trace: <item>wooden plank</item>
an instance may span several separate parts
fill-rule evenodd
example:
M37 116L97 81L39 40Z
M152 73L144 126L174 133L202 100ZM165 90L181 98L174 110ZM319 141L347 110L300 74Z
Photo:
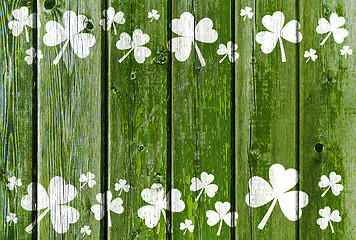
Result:
M109 62L109 180L108 187L123 200L124 212L120 215L112 214L112 226L109 230L109 239L166 239L166 227L164 217L160 215L158 224L150 228L145 225L145 221L138 216L138 209L150 204L142 199L141 192L145 189L150 188L155 183L161 183L166 189L166 158L167 150L166 145L167 137L166 132L167 110L166 100L167 88L167 6L166 2L158 1L129 0L131 1L108 1L108 7L113 7L116 13L123 12L125 20L123 24L114 23L117 32L116 36L113 28L107 31L109 38L108 50ZM142 46L150 49L151 54L145 59L143 63L139 63L140 59L135 56L138 50L121 50L123 46L119 43L120 49L117 48L117 42L125 36L120 34L127 33L132 39L133 33L137 34L138 29L149 36L149 41ZM125 179L130 187L129 192L113 190L116 183L119 183L120 179ZM157 10L158 19L148 18L148 14L153 9Z
M311 59L306 63L307 58L300 57L300 90L301 116L300 165L302 182L300 187L310 195L311 202L304 212L300 224L300 239L353 239L356 225L355 218L355 171L355 160L356 125L355 64L355 55L341 55L340 50L345 46L352 48L356 38L356 34L354 30L356 3L352 1L328 1L318 2L300 1L300 12L301 20L304 24L303 31L305 37L300 49L301 56L312 47L316 52L317 58L314 63ZM328 34L318 34L316 30L320 18L325 18L328 22L334 12L345 19L345 24L340 27L348 30L348 35L341 44L336 43L332 34L322 46L320 44ZM323 197L321 196L328 188L320 188L318 184L323 174L329 178L331 172L334 172L342 178L337 184L342 184L344 188L337 197L330 188ZM326 229L322 230L316 221L323 216L319 215L319 209L324 209L328 205L332 211L339 210L341 218L341 222L330 222ZM331 226L332 224L334 233L332 233Z
M55 187L50 196L54 195L57 200L64 196L70 196L66 189L70 192L74 199L64 199L65 205L75 208L79 213L79 220L75 210L67 208L57 208L43 218L37 226L39 239L74 239L82 235L81 228L85 225L89 226L91 231L91 239L103 239L104 233L100 227L100 222L94 219L94 215L89 209L95 204L99 204L95 196L104 190L102 180L105 176L105 172L101 171L103 162L102 155L102 138L101 123L102 116L101 109L102 80L101 69L101 40L101 30L95 22L101 15L100 9L101 1L41 1L37 3L40 9L40 20L42 24L39 37L40 41L39 47L43 52L44 57L39 66L38 91L39 110L38 115L39 183L47 190L56 176L62 177L66 183L75 187L77 193L71 188L64 187L62 181L57 181ZM96 184L90 188L89 183L79 181L81 174L93 173ZM66 231L65 226L67 222L73 222ZM56 221L50 219L53 214L57 215ZM95 35L95 45L91 47L94 42L93 38L91 34ZM37 215L43 214L44 210L40 210ZM54 230L55 222L59 226ZM39 198L44 197L38 192ZM71 39L67 38L69 32ZM59 224L59 218L63 224Z
M35 147L31 144L36 137L33 132L33 119L36 115L36 111L33 115L33 104L35 104L33 96L34 84L34 65L29 65L25 60L27 50L34 46L33 37L33 30L30 26L26 25L21 33L17 34L14 26L15 20L14 16L20 16L27 17L34 12L32 3L24 3L21 1L1 1L0 6L0 30L1 34L0 41L0 73L1 77L0 84L0 167L1 182L0 193L2 199L0 202L0 234L3 239L29 239L33 238L23 230L32 220L35 215L33 213L24 211L19 204L22 196L26 194L26 189L25 185L31 183L36 172L36 165L31 162L35 160ZM11 213L16 214L17 222L12 221L8 222L7 218ZM20 179L22 184L17 179L17 184L8 180L13 177Z

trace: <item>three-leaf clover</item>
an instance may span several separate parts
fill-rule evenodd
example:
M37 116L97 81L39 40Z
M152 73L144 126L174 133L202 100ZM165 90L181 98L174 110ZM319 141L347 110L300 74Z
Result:
M315 54L316 52L317 51L311 48L309 51L305 51L304 56L306 58L307 58L306 62L307 62L311 59L313 61L315 61L316 60L318 56Z
M320 44L321 45L323 45L333 32L333 35L335 42L339 43L339 44L343 42L344 38L348 36L348 31L345 29L340 27L345 24L345 18L341 17L339 17L336 13L332 13L330 16L330 24L327 19L324 18L320 18L318 22L318 26L316 28L316 32L319 34L323 34L328 33L328 34Z
M12 178L8 178L9 183L6 184L6 185L9 189L10 191L14 190L17 186L22 186L22 183L21 179L18 179L14 176L10 177Z
M31 47L30 49L26 50L26 54L29 55L24 58L28 65L30 65L34 62L36 62L36 60L39 60L43 58L42 52L41 50L37 50L36 52L35 48Z
M241 9L240 14L240 16L244 16L243 20L247 19L246 18L247 16L250 20L253 16L255 14L252 12L252 8L247 6L246 5L245 9Z
M12 13L13 17L14 15L15 20L9 22L8 27L12 30L12 34L15 36L19 36L23 30L24 29L25 29L26 41L29 42L29 34L27 28L27 26L33 28L37 28L37 26L40 27L40 22L38 18L37 19L37 14L35 13L29 15L29 11L27 7L22 7L19 9L15 9Z
M125 22L124 13L120 11L115 14L115 10L113 7L109 7L107 10L103 10L102 15L103 13L104 19L99 20L99 23L105 31L107 31L111 29L111 26L113 26L115 36L116 34L117 36L117 31L115 25L115 23L120 24L124 24Z
M255 176L249 180L249 187L250 191L247 195L245 200L247 205L254 208L262 206L273 200L266 214L258 226L258 228L262 230L271 214L273 209L278 201L281 209L286 218L292 221L298 220L302 214L302 209L308 204L309 200L308 196L305 192L299 191L288 191L296 185L299 179L299 173L294 169L285 169L281 164L273 164L269 170L269 177L271 185L261 177Z
M67 232L69 228L69 224L72 224L78 221L79 217L79 212L74 208L64 204L66 204L73 200L77 195L77 189L72 185L68 184L66 185L64 180L62 177L56 176L51 179L49 184L48 191L48 195L44 187L39 183L33 182L28 185L27 189L28 195L24 196L21 200L21 205L25 210L30 211L39 211L45 209L43 213L37 217L37 219L24 229L28 233L35 227L36 223L39 223L43 219L50 210L51 220L53 227L56 232L61 234ZM32 195L37 192L37 197Z
M152 9L152 11L148 13L148 18L151 19L151 23L154 19L157 20L158 20L160 16L158 13L158 11L154 9Z
M166 216L165 209L172 212L179 212L183 211L185 207L185 203L181 199L181 194L179 190L173 189L164 196L165 192L161 183L155 183L149 188L144 189L141 193L141 196L144 201L150 204L142 207L138 211L138 215L140 218L145 220L145 225L150 228L154 228L158 223L162 212L163 217L166 222L168 231L171 231L169 222L167 220Z
M44 44L48 46L55 46L65 42L59 53L53 62L54 65L58 64L58 63L67 47L69 42L72 47L76 55L80 58L85 58L89 55L90 51L90 47L94 46L96 40L93 34L87 33L80 33L85 29L89 22L88 18L82 14L77 16L75 12L71 11L66 11L63 15L63 27L55 21L48 21L45 28L47 32L44 36L43 39Z
M99 203L100 204L94 204L91 208L91 210L94 214L95 219L100 220L105 216L105 212L109 213L108 214L108 227L111 227L112 225L111 221L110 212L111 211L117 214L120 214L124 212L124 207L122 206L123 202L123 200L119 197L112 200L112 194L109 190L104 193L100 193L96 195L96 198Z
M345 59L348 55L352 55L352 49L348 46L343 46L343 47L340 51L341 55L344 55L345 57Z
M223 203L219 201L215 203L215 207L216 211L212 210L207 211L206 213L207 219L208 217L207 223L209 226L213 226L220 222L218 230L217 235L220 236L223 220L229 227L235 227L237 223L238 214L235 212L229 212L230 210L230 202L225 202Z
M122 179L121 180L120 178L119 183L115 183L115 191L120 191L119 194L120 197L122 190L125 190L123 191L128 192L130 188L130 185L126 184L127 182L126 180Z
M184 235L185 235L188 229L189 232L193 232L195 227L192 223L192 220L186 219L185 218L184 224L182 221L180 224L180 230L184 230L183 236Z
M201 175L201 181L199 178L193 177L191 180L191 184L190 188L192 191L196 191L200 190L200 191L195 201L198 201L203 191L205 191L205 194L209 197L211 198L215 196L216 191L218 190L218 186L215 184L210 184L213 182L214 178L214 176L205 172L202 172Z
M193 44L194 46L202 67L206 66L206 63L198 46L196 41L207 43L211 43L215 42L218 38L218 34L213 28L213 24L212 20L208 18L204 18L195 25L195 20L193 15L188 12L184 12L179 19L173 19L170 26L173 32L180 36L172 38L168 43L169 50L175 53L175 56L178 61L183 61L187 60L190 54Z
M97 183L95 182L97 181L93 180L95 176L93 173L89 172L86 173L88 174L81 174L79 180L79 181L83 183L80 188L83 188L87 183L88 185L88 187L91 188Z
M6 221L8 224L9 222L11 226L12 222L15 224L18 222L18 219L15 213L9 213L8 217L7 215L6 217Z
M320 209L319 211L319 215L323 217L322 218L318 218L316 222L320 227L324 231L327 227L329 223L332 233L334 233L334 230L332 225L332 221L335 222L340 222L341 220L340 214L338 210L335 210L331 212L331 210L329 206L327 206L323 209Z
M80 232L83 233L83 237L86 235L90 235L91 233L90 227L86 225L85 225L81 228Z
M230 62L234 62L239 58L239 54L236 51L238 47L238 45L237 44L233 44L233 42L229 41L226 46L224 44L220 44L218 49L217 52L218 55L224 55L224 57L218 62L221 63L228 55Z
M268 54L272 52L276 46L279 40L282 58L282 62L286 62L286 58L282 40L282 38L290 42L295 43L299 43L302 39L302 35L299 31L300 27L300 23L296 20L293 20L289 22L284 26L285 17L283 13L277 10L273 15L267 15L262 18L262 23L268 31L264 31L260 32L256 35L256 39L257 43L261 44L261 48L262 52Z
M327 176L323 175L322 175L318 184L320 188L327 188L321 196L324 197L325 195L331 187L332 193L336 196L338 196L343 189L344 188L342 184L336 184L341 181L341 176L336 174L335 172L331 172L329 175L329 179Z
M125 32L120 34L120 40L116 42L116 47L120 50L126 50L130 49L119 61L120 64L133 50L134 52L134 56L137 62L139 63L143 63L147 57L151 56L151 51L149 48L142 46L149 42L150 38L148 34L144 34L141 29L137 29L133 31L132 40L129 34Z

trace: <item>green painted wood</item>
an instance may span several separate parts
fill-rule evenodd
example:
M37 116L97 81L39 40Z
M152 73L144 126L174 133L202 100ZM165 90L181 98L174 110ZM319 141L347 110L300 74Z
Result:
M14 20L12 13L15 9L22 7L27 7L30 13L34 12L31 3L26 4L21 1L0 1L0 8L0 70L0 152L0 180L1 178L0 193L1 198L0 205L0 235L2 239L32 239L23 229L31 222L35 215L30 212L23 211L20 205L21 197L26 194L26 185L32 182L36 170L32 162L33 156L33 105L33 92L34 86L33 77L34 73L33 69L33 65L28 65L24 59L26 56L26 50L33 46L32 28L27 27L29 42L26 41L25 29L18 37L13 36L11 29L8 26L9 22ZM7 180L13 176L22 180L22 186L16 186L14 190L10 190L6 185L10 182ZM18 219L17 223L6 221L6 217L11 213L15 213Z
M300 48L300 55L311 48L315 49L318 59L314 62L306 62L304 57L300 59L300 88L301 118L300 165L302 182L301 188L309 194L311 201L308 207L303 213L299 228L301 239L355 239L355 188L355 149L356 135L355 104L356 100L355 96L355 54L346 57L339 54L342 47L347 45L354 49L356 34L354 30L356 4L352 1L330 1L316 2L300 1L300 8L301 21L309 24L304 24L303 32L305 37ZM345 18L346 22L342 27L348 30L349 34L342 44L337 44L331 35L322 47L320 44L327 34L320 35L315 32L319 18L323 17L329 21L331 13L336 13L340 16ZM329 177L330 172L335 172L342 177L340 182L344 187L339 196L335 196L330 189L322 198L321 196L327 188L322 189L317 185L322 175ZM331 231L330 224L325 231L320 229L316 222L321 217L317 212L327 206L334 210L340 210L341 222L332 222L335 233ZM324 146L321 152L316 151L314 146L319 143Z

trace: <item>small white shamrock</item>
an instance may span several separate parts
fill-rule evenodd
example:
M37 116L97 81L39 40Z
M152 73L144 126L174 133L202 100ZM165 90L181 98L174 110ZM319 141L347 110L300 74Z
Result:
M122 179L121 180L120 178L119 183L115 183L115 191L120 191L119 194L120 197L122 190L125 190L123 191L128 192L130 188L130 185L126 184L127 182L126 180Z
M224 44L220 44L218 49L217 52L218 55L224 55L224 57L218 62L221 63L228 55L230 62L234 62L239 58L239 54L236 51L238 47L238 45L236 44L234 44L230 41L228 41L226 47Z
M152 9L152 11L148 13L148 18L151 19L151 23L154 19L157 20L158 20L160 16L158 13L158 11L154 9Z
M184 224L182 221L180 224L180 230L184 230L183 236L184 235L185 235L188 229L189 232L193 232L195 227L192 223L192 220L186 219L185 220Z
M302 214L302 209L309 203L309 197L305 192L299 191L288 191L291 189L299 182L299 173L294 169L285 169L281 164L273 164L269 170L269 177L271 185L261 177L255 176L249 180L249 187L250 191L247 195L245 200L247 205L254 208L262 206L273 200L266 214L258 226L259 229L263 229L275 206L278 200L281 209L286 218L292 221L298 220Z
M336 196L338 196L343 189L344 188L342 184L336 184L341 181L341 176L336 174L335 172L331 172L329 175L329 179L327 176L323 175L322 175L318 184L320 188L324 188L327 187L327 188L321 196L322 196L323 198L330 188L332 189L332 193Z
M129 34L125 32L120 34L120 40L116 42L116 47L120 50L126 50L130 49L119 61L120 64L133 50L134 52L134 56L137 62L139 63L143 63L147 57L151 56L151 51L149 48L142 46L149 42L150 38L148 34L143 34L142 30L138 29L137 29L133 31L132 40Z
M22 7L19 9L15 9L12 13L12 14L16 20L12 21L9 22L8 27L12 30L12 34L15 36L19 36L23 30L23 28L25 29L26 39L27 42L29 42L29 34L27 28L27 26L33 28L37 28L37 26L40 27L40 22L38 17L37 19L37 14L35 13L29 15L29 11L27 7Z
M349 46L343 46L343 47L340 51L341 55L344 55L345 57L345 59L348 55L352 55L352 48L351 50Z
M309 51L305 51L304 56L306 58L307 58L306 62L307 62L311 59L313 61L315 61L316 60L318 56L315 54L316 52L317 51L311 48Z
M180 36L176 37L169 40L168 45L169 50L175 53L175 56L178 61L183 61L187 60L190 54L193 44L194 46L202 67L206 66L206 63L198 46L196 41L207 43L211 43L215 42L218 38L218 33L213 28L213 24L212 20L208 18L204 18L195 25L195 20L193 15L188 12L184 12L179 19L173 19L170 26L173 32Z
M115 25L115 23L120 24L124 24L125 22L124 13L122 12L121 11L115 14L115 10L113 7L109 7L108 10L103 10L102 15L103 13L104 19L99 20L99 23L105 31L111 30L110 29L112 25L113 27L115 36L116 34L117 36L117 31Z
M83 233L83 237L86 235L90 235L91 233L90 227L86 225L84 225L81 229L81 231L79 232Z
M89 172L86 173L88 174L81 174L79 180L79 181L83 183L80 188L83 188L87 183L88 185L88 187L91 188L97 183L95 182L97 181L93 180L95 176L93 173Z
M219 201L215 203L215 207L216 211L210 210L206 212L207 219L208 217L207 223L209 226L213 226L217 224L220 220L220 222L218 230L217 235L220 236L223 221L230 227L235 227L237 223L238 214L235 212L229 212L230 208L230 202L225 202L223 203Z
M37 50L37 53L35 49L36 48L31 47L30 49L26 50L26 54L29 55L24 58L28 65L30 65L34 62L36 62L36 60L39 60L43 58L42 52L41 50Z
M339 16L335 13L332 13L330 16L330 23L324 18L320 18L318 22L318 26L316 28L316 32L319 34L323 34L328 33L328 34L324 40L319 45L323 45L333 32L333 36L336 43L337 43L341 44L348 35L348 31L345 29L340 27L345 24L345 18L341 17L337 17Z
M106 193L100 193L96 195L96 199L101 204L94 204L91 208L91 210L94 214L95 219L100 220L105 216L105 212L107 211L108 217L108 226L111 227L112 225L111 221L110 212L111 211L117 214L120 214L124 212L124 207L122 206L123 202L123 200L119 197L112 200L112 194L110 191L106 191ZM105 204L106 201L106 206Z
M243 20L247 19L246 18L247 16L250 20L253 16L255 14L252 12L252 8L247 6L246 5L245 9L241 9L240 14L240 16L244 16Z
M35 226L37 222L38 223L43 219L50 210L51 220L53 227L56 232L61 234L67 232L69 228L69 224L72 224L78 221L79 217L79 212L74 208L64 204L66 204L73 200L77 195L77 189L72 185L68 184L66 185L64 180L62 177L56 176L51 179L49 184L48 191L48 195L44 187L39 183L33 182L28 185L27 189L28 195L24 196L21 200L21 205L25 210L30 211L38 211L46 209L42 214L38 216L36 220L29 225L29 226L25 228L25 231L29 233ZM37 196L33 196L33 193L37 193Z
M53 62L54 65L57 65L67 47L69 42L73 49L75 54L80 58L85 58L89 55L90 51L90 47L94 46L96 40L93 34L87 33L81 33L85 28L89 22L88 18L82 14L77 16L75 12L71 11L66 11L63 15L63 27L55 21L48 21L45 28L47 32L44 36L43 39L44 44L48 46L55 46L65 42L59 53Z
M10 177L12 178L8 178L9 183L6 184L6 185L9 189L10 190L12 191L13 190L18 186L22 186L22 182L21 179L18 179L14 176Z
M150 204L142 207L138 210L138 215L140 218L145 220L145 225L150 228L154 228L158 223L160 219L161 213L162 213L164 219L167 225L167 229L171 232L170 224L167 220L166 216L165 209L172 212L179 212L183 211L185 207L185 203L181 199L181 194L179 190L173 189L164 196L165 192L161 183L155 183L149 188L144 189L141 193L141 196L144 201Z
M302 39L302 35L299 31L300 27L300 23L296 20L289 21L283 28L285 17L283 13L277 10L273 15L267 15L262 18L262 23L268 31L264 31L260 32L256 35L256 39L257 43L261 44L261 48L262 52L268 54L272 52L276 46L279 40L282 58L282 62L286 62L286 58L284 49L282 39L283 38L288 41L294 43L299 43Z
M334 233L334 230L332 225L332 221L335 222L340 222L341 220L340 214L338 210L335 210L331 212L331 210L329 206L327 206L323 209L320 209L319 211L319 215L323 217L322 218L318 218L316 222L320 227L324 231L327 227L329 223L331 228L332 233Z
M15 224L18 222L18 218L17 218L15 213L10 213L9 216L6 217L6 222L10 223L11 226L12 222Z
M200 190L200 191L195 201L198 201L203 191L205 191L205 195L206 195L211 198L215 196L216 191L218 190L218 186L215 184L210 184L213 182L214 178L214 176L205 172L202 172L201 175L201 181L199 178L193 177L191 180L191 184L190 188L192 191L196 191Z

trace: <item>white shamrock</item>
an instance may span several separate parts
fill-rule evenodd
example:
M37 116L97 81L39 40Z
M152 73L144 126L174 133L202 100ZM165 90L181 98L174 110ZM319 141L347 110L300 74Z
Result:
M91 188L97 183L95 182L97 181L93 180L95 176L93 173L89 172L86 173L88 174L81 174L79 180L79 181L83 183L80 188L83 188L87 183L88 185L88 187Z
M305 51L304 56L306 58L307 58L306 62L307 62L311 59L313 61L315 61L316 60L318 56L315 54L316 52L317 51L311 48L309 51Z
M192 223L192 220L186 219L185 220L184 224L182 221L180 224L180 230L184 230L183 236L184 235L185 235L188 229L189 232L193 232L195 227Z
M213 226L220 222L218 230L217 235L220 236L223 220L229 227L235 227L237 223L238 214L235 212L229 212L230 208L230 202L225 202L223 203L219 201L215 203L215 207L216 211L210 210L206 212L207 219L208 217L207 223L209 226ZM231 220L234 219L233 221Z
M340 51L341 55L344 55L345 57L345 59L348 55L352 55L352 48L351 50L349 46L343 46L343 47Z
M181 194L179 190L173 189L164 196L165 192L161 183L155 183L149 188L144 189L141 193L141 196L144 201L150 204L142 207L138 210L138 215L140 218L145 220L145 225L150 228L154 228L158 223L162 212L163 217L166 222L168 230L171 231L169 222L167 220L166 216L165 209L172 212L179 212L183 211L185 207L185 203L181 199Z
M71 11L66 11L63 15L63 27L55 21L48 21L45 28L47 32L44 36L43 39L44 44L48 46L55 46L65 42L59 53L53 62L54 65L58 64L58 63L67 47L69 42L73 49L75 54L80 58L85 58L89 55L90 51L90 47L94 45L96 40L93 34L87 33L81 33L85 28L89 22L88 18L82 14L77 16L75 12Z
M329 179L327 176L323 175L322 175L318 184L320 188L324 188L327 187L327 188L321 196L322 196L323 198L330 188L332 189L332 193L336 196L338 196L343 189L344 188L342 184L336 184L341 181L341 176L336 174L335 172L331 172L329 175Z
M10 177L12 178L8 178L9 183L6 184L6 185L9 189L10 190L12 191L13 190L18 186L22 186L22 182L21 179L18 179L14 176Z
M319 45L323 45L330 36L332 32L335 42L339 44L343 42L344 40L348 35L348 31L345 29L340 27L345 24L345 18L341 17L337 17L339 16L335 13L332 13L330 16L330 23L324 18L320 18L318 22L318 26L316 28L316 32L319 34L329 33L328 34L324 40Z
M247 6L246 5L245 9L241 9L240 14L240 16L244 16L243 20L247 19L246 18L247 16L250 20L253 16L255 14L252 12L252 8Z
M27 42L29 42L29 34L27 28L27 26L33 28L37 28L37 26L40 27L40 22L38 17L37 19L37 14L35 13L29 15L29 11L27 7L22 7L19 9L15 9L12 13L12 14L16 20L10 21L8 25L8 27L12 30L12 34L15 36L19 36L23 30L24 29L25 29L26 39Z
M111 211L117 214L120 214L124 212L124 207L122 206L123 202L123 200L119 197L112 200L112 194L110 191L106 191L106 193L100 193L96 195L96 198L99 203L100 204L94 204L91 208L91 210L94 214L95 219L100 220L105 216L105 212L107 211L108 217L108 226L111 227L112 225L111 221L110 212ZM106 201L106 206L105 204Z
M117 36L117 31L115 25L115 23L120 24L124 24L125 22L124 13L122 12L121 11L115 14L115 10L113 7L109 7L108 10L103 10L102 15L103 13L104 19L99 20L99 23L105 31L111 30L110 29L112 25L113 27L115 36L116 34Z
M152 9L152 11L148 13L148 18L151 19L151 23L154 19L157 20L158 20L160 16L158 13L158 11L154 9Z
M29 55L24 58L28 65L30 65L34 62L36 62L36 60L39 60L43 58L42 52L41 50L37 50L36 52L35 48L31 47L30 49L26 50L26 54Z
M275 11L271 17L271 15L267 15L262 18L262 23L268 31L264 31L260 32L256 35L256 39L257 43L262 44L261 47L262 52L268 54L272 52L276 46L279 40L282 58L282 62L286 62L286 58L284 49L282 39L283 38L288 41L294 43L299 43L302 39L302 35L299 31L300 27L300 23L296 20L289 21L283 28L285 17L283 13L279 11Z
M247 195L245 200L247 205L254 208L262 206L273 200L266 214L258 226L259 229L263 229L275 206L278 200L281 209L286 218L292 221L298 220L302 214L302 209L309 203L309 197L305 192L299 191L288 191L296 185L299 179L299 173L294 169L285 169L281 164L273 164L269 170L269 177L271 185L261 177L255 176L249 180L249 187L250 191Z
M149 48L142 46L149 42L150 38L148 34L143 34L142 30L138 29L137 29L133 31L132 40L129 34L125 32L120 34L120 40L116 42L116 47L120 50L126 50L130 49L119 61L120 64L133 50L134 52L134 56L137 62L139 63L143 63L147 57L151 56L151 51Z
M126 180L122 179L121 180L120 178L119 183L115 183L115 191L120 191L119 194L120 197L122 190L125 190L123 191L128 192L130 188L130 185L126 184L127 182Z
M331 212L331 210L329 206L327 206L323 209L320 209L318 214L322 216L322 218L318 218L316 222L320 227L324 231L327 227L329 223L330 225L332 233L334 233L334 230L331 222L340 222L341 220L340 214L338 210L335 210Z
M196 42L197 41L207 43L211 43L215 42L218 38L218 34L213 28L213 24L212 20L208 18L204 18L195 25L195 20L193 15L188 12L184 12L179 19L173 19L170 26L173 32L180 36L171 39L168 43L168 49L175 53L175 56L178 61L183 61L187 60L190 54L193 45L194 45L196 52L201 63L202 67L206 66L206 63Z
M234 62L239 58L239 54L236 52L235 51L237 50L238 46L237 44L234 44L230 41L228 41L226 47L224 44L220 44L218 49L217 52L218 55L224 55L224 57L218 62L221 63L228 55L230 62Z
M214 176L205 172L202 172L201 175L201 181L199 178L193 177L191 180L191 184L190 188L192 191L196 191L200 190L200 191L195 201L198 201L203 191L205 191L205 194L209 197L211 198L215 196L216 191L218 190L218 186L215 184L210 184L213 182L214 178Z
M91 230L90 230L89 226L85 225L81 228L81 231L79 232L83 233L83 237L86 235L90 235L91 234Z
M11 226L12 222L15 224L18 222L18 218L17 218L15 213L9 213L9 216L6 217L6 222L10 223Z
M72 224L78 221L79 217L79 212L74 208L64 204L66 204L73 200L77 195L77 189L72 185L68 184L66 185L64 180L62 177L56 176L51 179L49 184L48 191L48 195L44 187L39 183L33 182L28 185L27 189L28 195L24 196L21 200L21 205L25 210L30 211L38 211L46 209L42 214L38 216L36 220L24 229L28 233L35 227L36 223L39 223L46 214L50 211L51 220L53 227L56 232L61 234L67 232L69 228L69 224ZM37 191L37 196L31 195Z

